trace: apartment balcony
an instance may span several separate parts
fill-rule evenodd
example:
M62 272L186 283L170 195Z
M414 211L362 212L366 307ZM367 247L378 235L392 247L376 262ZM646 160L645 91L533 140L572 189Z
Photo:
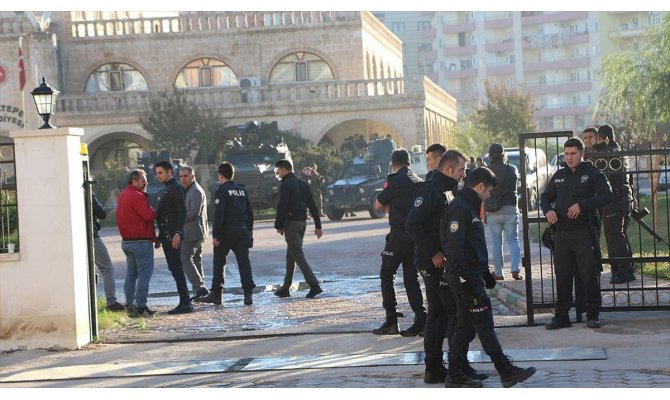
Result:
M534 118L553 117L563 115L574 115L591 114L591 105L585 102L575 104L573 103L568 103L553 105L541 106L540 109L534 112Z
M470 32L475 30L475 21L469 21L467 22L445 22L443 29L443 33L451 33L466 32Z
M502 75L510 75L515 74L516 71L515 64L503 63L505 64L487 64L486 71L487 75L493 75L497 76Z
M552 12L533 15L525 15L522 13L521 21L523 25L529 25L542 24L546 23L568 21L579 20L583 20L588 18L588 11L563 11L561 12Z
M431 39L436 37L436 30L435 28L431 28L429 29L425 29L421 31L421 38L426 39Z
M512 28L513 26L513 18L511 17L504 17L506 18L494 19L489 19L485 20L484 25L486 29L497 29Z
M574 34L570 36L564 40L564 44L568 45L583 44L588 43L589 41L589 33L587 32L583 32L585 33L580 33Z
M457 93L453 94L454 96L459 102L464 101L472 101L477 99L478 95L477 91L464 91Z
M530 94L536 96L541 95L586 92L591 91L591 82L589 81L576 82L568 81L549 84L527 85L525 86Z
M545 71L550 70L577 69L575 68L586 68L590 66L590 58L585 57L583 58L569 58L557 60L549 60L535 63L525 62L523 65L524 73Z
M514 50L514 43L512 39L506 39L501 41L487 41L485 48L486 52L495 52L510 51Z
M619 28L614 28L609 31L609 39L625 39L637 37L642 37L648 29L655 27L659 25L639 24L628 23L626 24L621 24Z
M421 10L420 15L423 16L431 17L435 15L435 11L422 11Z
M237 87L186 90L189 101L195 104L212 106L224 116L249 117L264 115L277 115L311 111L331 108L337 103L337 110L347 110L366 109L368 103L384 104L386 106L394 106L423 96L424 88L422 80L416 82L400 78L395 79L308 82L277 84L249 88L244 92ZM68 126L70 121L76 120L84 115L88 121L97 121L101 123L111 123L118 122L131 123L136 122L139 114L147 110L152 93L147 91L129 91L88 94L60 95L57 101L57 118L59 125Z
M437 51L435 50L431 50L427 51L423 51L422 50L421 55L423 55L425 62L434 62L437 58Z
M459 46L445 47L444 50L444 56L446 57L461 56L465 56L472 55L476 53L476 45L471 45L469 46L462 46L464 47Z
M470 68L466 69L454 70L448 71L444 71L444 74L445 78L450 79L454 79L475 78L477 75L477 69L475 68Z

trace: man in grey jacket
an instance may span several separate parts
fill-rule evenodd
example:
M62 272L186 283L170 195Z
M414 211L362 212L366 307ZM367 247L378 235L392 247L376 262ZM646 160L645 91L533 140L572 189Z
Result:
M207 239L209 230L207 216L207 200L205 192L196 180L195 172L191 166L181 166L179 173L179 179L181 184L185 191L185 197L186 215L184 223L184 238L182 244L182 259L186 275L192 286L194 296L190 299L196 301L209 293L204 282L204 274L201 257L204 240Z

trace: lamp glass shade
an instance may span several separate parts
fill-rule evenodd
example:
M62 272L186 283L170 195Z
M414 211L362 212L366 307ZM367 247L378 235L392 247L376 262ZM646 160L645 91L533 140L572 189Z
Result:
M37 108L38 114L43 115L51 115L55 110L56 100L59 93L58 91L53 89L45 82L45 77L41 84L30 93L33 97Z

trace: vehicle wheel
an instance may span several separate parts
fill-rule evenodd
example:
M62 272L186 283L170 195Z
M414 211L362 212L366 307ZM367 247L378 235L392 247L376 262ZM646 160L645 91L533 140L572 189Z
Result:
M332 221L337 221L341 220L344 214L344 210L338 209L336 209L330 206L326 206L324 211L325 211L326 216Z
M369 206L368 210L371 217L375 219L382 218L386 216L386 212L376 210L374 206L375 206L377 196L374 196Z

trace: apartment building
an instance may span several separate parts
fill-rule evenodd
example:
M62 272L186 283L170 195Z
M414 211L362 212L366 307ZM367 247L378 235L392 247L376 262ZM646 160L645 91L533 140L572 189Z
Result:
M537 109L534 116L537 129L580 129L592 123L593 107L600 92L598 76L603 56L613 51L635 49L643 42L646 29L661 23L661 12L615 12L573 11L551 12L491 11L425 12L374 13L405 43L404 61L407 75L425 73L458 100L458 110L461 117L467 116L475 105L484 98L484 80L511 86L522 85L535 99ZM424 53L418 49L430 49Z

